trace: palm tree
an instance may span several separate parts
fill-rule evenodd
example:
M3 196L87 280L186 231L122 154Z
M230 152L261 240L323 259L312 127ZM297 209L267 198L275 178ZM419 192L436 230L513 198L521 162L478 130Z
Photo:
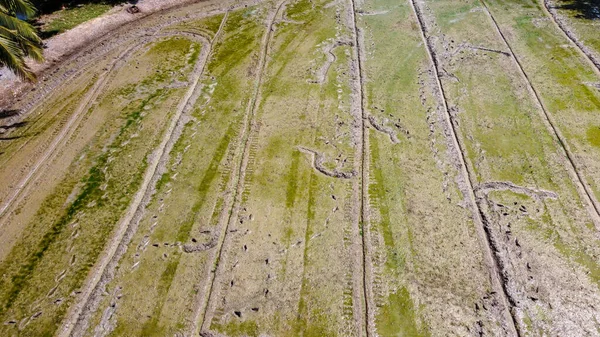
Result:
M28 19L34 16L36 12L35 8L29 0L0 0L0 66L5 66L21 78L31 81L35 80L35 75L25 62L25 57L30 57L37 61L43 61L42 41L38 36L35 28L24 20Z

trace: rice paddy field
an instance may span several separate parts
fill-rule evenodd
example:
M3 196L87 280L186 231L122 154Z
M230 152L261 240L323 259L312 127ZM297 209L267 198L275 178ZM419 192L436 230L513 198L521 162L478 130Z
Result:
M594 1L537 0L206 0L151 15L118 29L59 65L14 107L21 113L2 115L0 133L0 336L194 336L213 337L270 336L600 336L600 7Z

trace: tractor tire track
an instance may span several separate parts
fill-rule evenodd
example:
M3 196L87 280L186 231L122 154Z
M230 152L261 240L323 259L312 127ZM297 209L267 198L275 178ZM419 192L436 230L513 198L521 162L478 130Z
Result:
M108 69L101 74L95 84L88 92L80 105L66 122L59 132L54 138L51 143L41 156L30 169L28 174L18 183L13 192L0 206L0 228L4 225L5 216L7 212L19 198L26 189L32 179L35 180L36 174L45 163L53 158L62 144L69 139L76 130L86 112L89 112L90 108L95 102L107 84L109 83L110 75L120 64L124 60L140 48L144 42L132 46L127 49L116 58Z
M149 157L149 164L142 183L127 211L118 224L112 238L106 246L105 252L91 274L82 290L80 298L70 309L57 336L84 335L90 315L98 305L104 288L109 281L114 277L114 272L120 259L125 252L128 244L135 231L146 206L154 193L154 187L160 177L168 159L169 153L180 133L183 126L181 122L183 114L193 106L194 96L205 67L211 48L211 44L207 38L197 35L197 39L203 42L201 52L198 57L198 61L194 70L190 76L192 84L180 102L171 120L160 144ZM175 32L173 36L181 35ZM156 37L163 37L168 35L160 35Z
M569 147L561 133L555 125L554 121L543 102L539 94L533 85L530 79L505 36L484 0L479 0L486 12L497 32L510 52L514 61L527 85L528 89L533 97L535 97L536 103L539 109L538 110L542 112L541 116L547 129L554 137L560 146L559 147L568 162L566 167L572 180L576 187L581 199L585 200L587 210L598 231L600 231L600 206L593 192L586 182L578 167Z
M501 264L497 255L494 240L491 238L489 224L484 218L483 213L476 199L472 179L472 174L469 169L465 155L457 134L447 102L445 91L440 79L438 62L435 53L428 36L428 31L421 12L415 0L409 0L410 5L419 25L421 35L429 58L431 62L433 71L444 112L444 119L451 137L452 146L458 153L460 170L460 174L464 177L465 187L460 189L467 195L473 214L473 218L478 236L482 246L485 263L489 271L490 281L493 290L498 296L505 316L502 321L504 330L511 336L521 336L513 308L514 301L510 297L500 268Z
M219 240L217 244L216 255L213 260L214 270L207 281L206 298L198 309L196 316L199 318L194 321L193 335L210 335L210 325L212 321L217 304L216 298L219 294L218 285L220 281L220 276L224 273L227 242L226 242L228 230L231 224L236 221L241 205L245 187L246 175L246 171L248 167L252 140L252 135L258 132L258 125L256 119L257 112L260 104L260 91L263 81L263 77L267 64L267 57L273 35L275 23L279 14L284 7L288 0L284 0L279 2L275 10L268 14L266 31L261 42L262 47L260 52L256 78L253 93L247 108L244 119L244 127L241 136L242 151L237 176L230 180L235 181L235 190L233 194L233 204L229 210L225 225L220 225L222 228L219 234Z
M551 20L556 27L570 40L581 53L584 57L590 64L598 75L600 75L600 60L591 52L587 46L585 46L567 26L563 20L559 16L555 8L551 5L549 0L539 0L542 2L541 7L545 13Z
M189 336L196 336L200 334L201 325L201 321L208 305L208 300L214 279L209 282L204 282L204 280L208 280L215 277L216 266L219 260L217 256L220 256L225 236L227 235L228 231L229 212L232 208L231 191L234 189L237 182L235 172L237 165L233 165L235 166L227 172L229 176L228 182L224 190L223 203L217 222L216 228L209 243L211 253L207 259L212 262L206 265L201 283L198 288L200 289L195 297L193 312L191 316L191 325L189 328ZM244 127L238 138L237 143L241 144L248 124L247 120L250 103L250 101L244 116ZM222 31L226 22L224 18L215 37L219 35ZM231 160L235 161L241 154L234 150ZM213 209L213 213L217 210Z
M370 168L368 128L367 122L368 116L366 105L367 100L365 86L365 78L364 61L365 55L362 31L358 28L356 0L350 0L350 28L354 44L353 53L353 64L350 70L354 72L351 85L360 105L352 107L352 114L355 118L355 126L360 128L356 141L357 149L354 162L355 168L359 173L360 180L355 180L354 195L357 205L355 206L358 213L353 225L353 245L356 251L354 257L359 259L355 264L354 284L353 294L354 300L354 312L361 337L364 333L366 337L375 336L375 319L374 310L375 306L372 286L373 282L373 270L371 254L373 250L371 242L369 204L369 178Z

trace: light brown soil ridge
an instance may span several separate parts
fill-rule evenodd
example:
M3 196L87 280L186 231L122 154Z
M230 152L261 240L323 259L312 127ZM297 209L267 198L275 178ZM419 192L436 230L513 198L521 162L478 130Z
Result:
M328 169L324 167L323 162L325 161L325 157L320 153L316 151L303 147L298 147L298 150L304 153L311 155L313 159L313 168L319 172L327 176L334 178L350 179L357 175L357 173L354 169L350 172L342 172L336 169L332 170L328 170Z
M511 182L487 182L477 186L474 191L482 193L486 195L494 191L511 191L515 193L526 195L537 201L548 198L553 199L557 199L558 195L554 192L541 189L532 188L519 186Z
M351 46L352 44L351 42L343 41L336 41L332 43L327 45L323 49L327 59L326 61L317 73L316 79L313 83L323 84L325 82L329 68L336 60L336 56L333 52L334 49L340 46L347 45Z
M388 135L392 143L396 144L400 142L395 132L391 128L387 127L382 123L378 123L373 115L369 115L368 119L371 125L378 131L384 133Z

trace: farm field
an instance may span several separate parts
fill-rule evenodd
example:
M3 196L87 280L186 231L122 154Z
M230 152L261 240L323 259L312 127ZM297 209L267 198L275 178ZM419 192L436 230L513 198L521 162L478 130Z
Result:
M2 112L0 145L0 336L448 336L600 336L600 14L592 1L582 8L563 0L206 0L150 15L118 29L61 64L33 90L23 95L13 111Z

